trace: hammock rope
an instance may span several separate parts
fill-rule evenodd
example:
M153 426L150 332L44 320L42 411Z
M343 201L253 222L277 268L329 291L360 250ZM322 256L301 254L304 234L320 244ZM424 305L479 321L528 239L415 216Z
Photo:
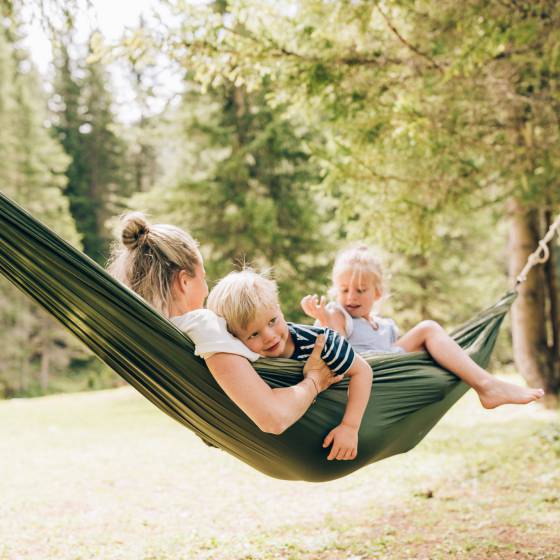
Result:
M279 436L263 433L222 391L200 358L194 356L192 341L129 289L117 282L100 266L69 244L0 192L0 272L17 287L27 294L57 319L109 366L161 410L188 428L210 445L220 448L266 475L287 480L324 481L336 479L374 462L409 450L419 443L447 411L469 388L459 378L437 365L427 353L419 352L402 355L365 355L374 370L373 390L360 429L358 458L352 461L327 461L321 440L343 417L347 398L347 381L343 381L321 393L302 418ZM459 345L482 367L487 365L502 322L517 295L513 290L451 333ZM302 363L285 359L263 360L254 363L258 373L273 388L293 385L302 379Z
M526 264L522 270L516 278L515 289L517 289L522 283L526 281L529 272L535 265L544 263L550 258L550 251L548 247L548 244L552 239L554 235L560 227L560 215L558 215L553 223L551 223L546 234L538 243L538 248L532 253L529 256Z

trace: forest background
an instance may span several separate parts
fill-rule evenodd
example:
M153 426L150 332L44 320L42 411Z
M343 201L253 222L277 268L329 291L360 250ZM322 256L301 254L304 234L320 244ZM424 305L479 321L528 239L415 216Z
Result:
M162 0L150 16L131 21L118 43L107 42L95 24L95 1L0 0L0 189L102 265L106 262L118 215L128 209L146 210L154 220L172 222L190 231L200 242L212 282L243 262L274 270L287 318L302 321L299 299L307 293L326 293L334 252L352 241L363 241L379 247L391 275L391 296L380 311L395 317L402 330L429 316L451 329L508 289L560 208L558 173L560 165L560 7L553 1L500 0L496 2L315 0L275 2L252 0L196 2ZM57 324L0 277L0 398L114 386L119 380ZM560 393L559 283L560 253L556 237L548 263L534 270L523 287L495 356L494 368L516 366L530 385L544 386L553 405ZM25 45L29 21L40 21L51 42L53 60L47 71L39 74ZM126 120L117 100L116 73L132 94ZM165 76L173 75L181 85L179 92L166 89ZM86 39L76 22L90 22Z

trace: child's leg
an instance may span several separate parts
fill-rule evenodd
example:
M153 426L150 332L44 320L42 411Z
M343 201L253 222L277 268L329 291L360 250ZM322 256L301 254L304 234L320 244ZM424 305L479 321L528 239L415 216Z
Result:
M427 350L437 363L455 374L476 390L482 404L486 408L494 408L500 405L510 403L525 404L542 397L544 393L541 389L531 389L504 382L497 379L475 363L445 331L439 324L433 321L423 321L410 330L397 341L396 345L408 352Z

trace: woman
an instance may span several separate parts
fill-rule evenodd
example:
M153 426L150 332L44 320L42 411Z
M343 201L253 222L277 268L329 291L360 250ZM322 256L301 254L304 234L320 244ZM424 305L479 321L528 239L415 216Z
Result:
M202 257L195 239L179 228L165 224L150 224L142 213L136 212L122 216L122 238L114 244L108 269L112 275L133 290L187 334L195 344L195 354L202 356L216 381L232 401L263 431L279 435L301 418L320 392L342 379L342 375L334 377L320 357L324 340L319 338L303 370L304 379L295 386L271 389L257 373L247 360L255 361L259 357L229 333L224 320L203 307L208 291Z

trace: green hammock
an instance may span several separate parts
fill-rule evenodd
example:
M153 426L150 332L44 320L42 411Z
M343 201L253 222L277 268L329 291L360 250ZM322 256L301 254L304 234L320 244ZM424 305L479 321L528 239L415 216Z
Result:
M188 338L131 291L116 281L94 262L71 246L0 192L0 272L53 315L129 383L163 411L192 430L208 444L220 448L269 476L290 480L327 481L346 475L368 464L413 448L468 389L456 376L441 368L424 352L401 355L370 356L368 360L374 371L373 391L360 429L358 458L353 461L327 461L322 441L327 432L339 423L345 409L347 383L343 381L322 393L302 418L280 436L264 433L223 393L201 360L193 355L193 344ZM479 314L454 332L453 336L477 363L485 366L493 349L500 325L516 295L510 291L495 305ZM271 387L285 387L299 382L302 377L302 363L286 359L268 360L257 361L256 369Z

